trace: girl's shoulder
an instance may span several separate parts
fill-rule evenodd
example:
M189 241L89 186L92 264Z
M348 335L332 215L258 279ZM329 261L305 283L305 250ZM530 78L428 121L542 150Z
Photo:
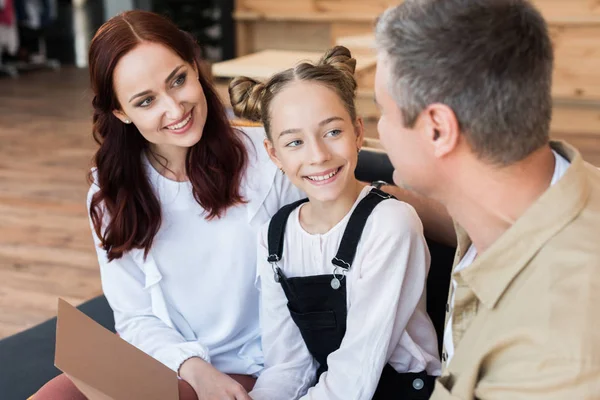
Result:
M263 126L252 123L244 123L244 124L233 122L232 125L239 133L243 142L246 147L250 160L262 161L269 158L268 157L264 148L264 141L266 137L266 133Z
M260 125L241 124L235 122L231 124L240 136L243 143L246 149L248 159L247 169L245 174L247 183L252 184L253 181L262 175L266 175L272 180L276 168L269 158L264 146L264 140L266 137L265 129Z
M379 203L372 212L367 223L373 231L377 232L382 235L401 236L412 233L423 234L423 228L422 223L413 207L407 203L394 198L390 198Z

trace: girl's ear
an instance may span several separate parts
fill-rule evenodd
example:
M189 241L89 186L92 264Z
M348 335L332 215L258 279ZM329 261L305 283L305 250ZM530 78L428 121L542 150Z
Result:
M358 117L355 122L355 131L357 136L356 141L357 139L357 147L359 150L362 146L364 141L364 123L362 118Z
M276 154L276 151L273 144L270 139L266 139L265 138L263 143L268 155L272 161L277 167L281 169L282 165L279 159Z

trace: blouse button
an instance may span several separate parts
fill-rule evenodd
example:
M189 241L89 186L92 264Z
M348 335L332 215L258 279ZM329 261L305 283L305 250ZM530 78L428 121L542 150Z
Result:
M421 390L424 386L424 382L422 379L418 378L416 378L413 382L412 384L413 388L417 390Z

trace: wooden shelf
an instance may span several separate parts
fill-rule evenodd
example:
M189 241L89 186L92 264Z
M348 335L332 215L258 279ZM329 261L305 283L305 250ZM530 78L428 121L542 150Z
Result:
M302 12L298 13L282 12L275 12L263 13L252 11L237 10L233 14L234 19L238 21L290 21L313 22L364 22L374 24L376 16L368 14L351 12L345 12L341 13L335 12Z
M277 73L305 61L313 63L317 62L322 56L323 52L311 52L276 50L265 50L256 53L217 63L212 65L212 72L213 76L221 78L233 77L242 75L254 78L260 80L265 80ZM365 56L361 57L356 57L357 63L355 74L358 80L374 70L376 65L376 57L372 56L370 57Z

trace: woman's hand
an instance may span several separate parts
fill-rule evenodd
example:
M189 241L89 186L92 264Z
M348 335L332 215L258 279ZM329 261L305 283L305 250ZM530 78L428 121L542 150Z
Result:
M210 364L198 357L194 357L185 361L181 366L179 370L179 376L184 380L190 384L195 391L199 400L251 400L243 386L231 377L219 371Z

